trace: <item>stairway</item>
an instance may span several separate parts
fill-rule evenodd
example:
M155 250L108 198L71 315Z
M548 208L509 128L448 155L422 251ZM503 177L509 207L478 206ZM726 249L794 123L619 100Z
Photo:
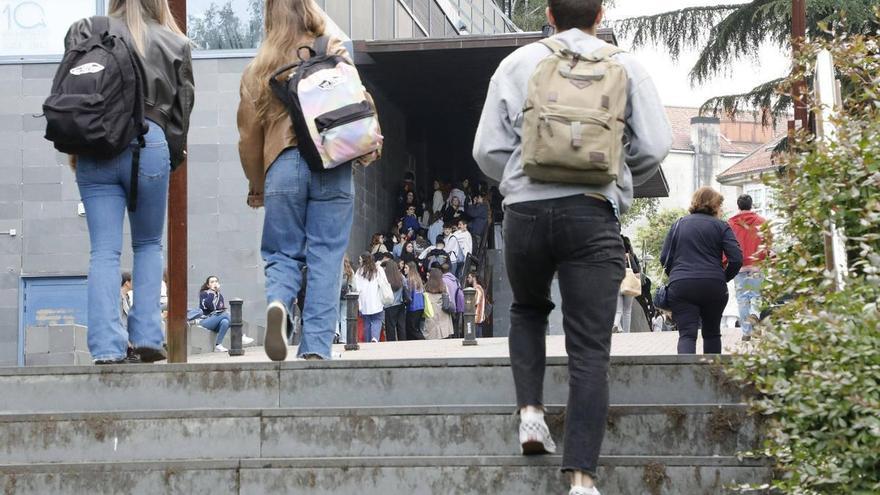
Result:
M153 494L157 493L264 494L566 494L560 456L524 457L518 455L512 379L507 358L474 358L466 359L208 364L0 369L0 488L4 494ZM737 461L735 453L756 447L759 427L744 409L742 393L726 381L715 363L701 362L699 357L612 357L610 411L600 470L603 495L725 494L727 484L767 480L771 472L765 461ZM547 404L564 404L567 394L565 358L549 358L545 392ZM562 450L563 406L548 406L548 423Z

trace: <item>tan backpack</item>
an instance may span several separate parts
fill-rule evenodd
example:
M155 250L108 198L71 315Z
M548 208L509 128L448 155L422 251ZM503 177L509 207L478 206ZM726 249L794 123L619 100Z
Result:
M546 39L540 42L552 50L553 54L540 63L529 82L522 129L524 171L530 178L541 181L593 185L607 185L619 179L622 159L628 77L623 66L609 57L624 51L610 44L588 55L573 52L556 40Z

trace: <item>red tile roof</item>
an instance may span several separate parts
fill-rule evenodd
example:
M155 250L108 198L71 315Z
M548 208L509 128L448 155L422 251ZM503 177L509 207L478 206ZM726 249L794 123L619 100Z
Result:
M759 147L750 154L717 176L719 182L735 177L745 175L759 173L765 171L774 169L776 167L774 151L784 136L779 136Z
M726 117L721 117L721 153L725 155L746 155L752 152L758 147L777 136L779 132L770 127L763 127L760 122L744 120L736 121ZM691 139L691 118L699 116L699 108L675 107L665 107L673 132L673 141L672 150L689 151L693 150Z

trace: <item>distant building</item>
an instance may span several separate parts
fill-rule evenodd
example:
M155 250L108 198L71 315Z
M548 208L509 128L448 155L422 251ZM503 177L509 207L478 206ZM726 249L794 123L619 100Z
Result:
M765 180L769 174L775 174L779 168L778 157L774 150L779 146L784 136L778 136L759 147L750 154L718 175L716 179L728 189L735 188L738 194L749 194L753 200L753 211L766 218L774 218L772 190L765 185Z
M779 132L770 127L763 127L761 123L748 120L733 120L728 118L700 117L698 108L667 107L667 113L673 132L673 142L671 152L663 164L663 171L669 186L669 197L660 199L661 209L688 208L693 193L700 187L710 186L719 190L725 197L725 211L732 214L736 209L736 197L741 194L742 186L736 183L729 183L723 180L720 174L725 173L758 150L766 143L774 139Z

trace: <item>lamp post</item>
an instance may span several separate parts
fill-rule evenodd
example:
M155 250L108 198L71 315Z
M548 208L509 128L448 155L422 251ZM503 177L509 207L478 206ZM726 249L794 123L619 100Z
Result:
M463 346L473 346L478 345L476 338L475 318L476 314L475 307L476 289L472 288L463 289L465 302L464 323L464 335Z
M345 296L347 312L347 337L344 349L347 351L355 351L360 349L358 341L358 331L357 327L358 315L358 304L359 292L348 292Z
M242 328L243 324L242 313L243 299L232 299L230 302L230 348L228 352L229 356L241 356L245 354L242 344Z

